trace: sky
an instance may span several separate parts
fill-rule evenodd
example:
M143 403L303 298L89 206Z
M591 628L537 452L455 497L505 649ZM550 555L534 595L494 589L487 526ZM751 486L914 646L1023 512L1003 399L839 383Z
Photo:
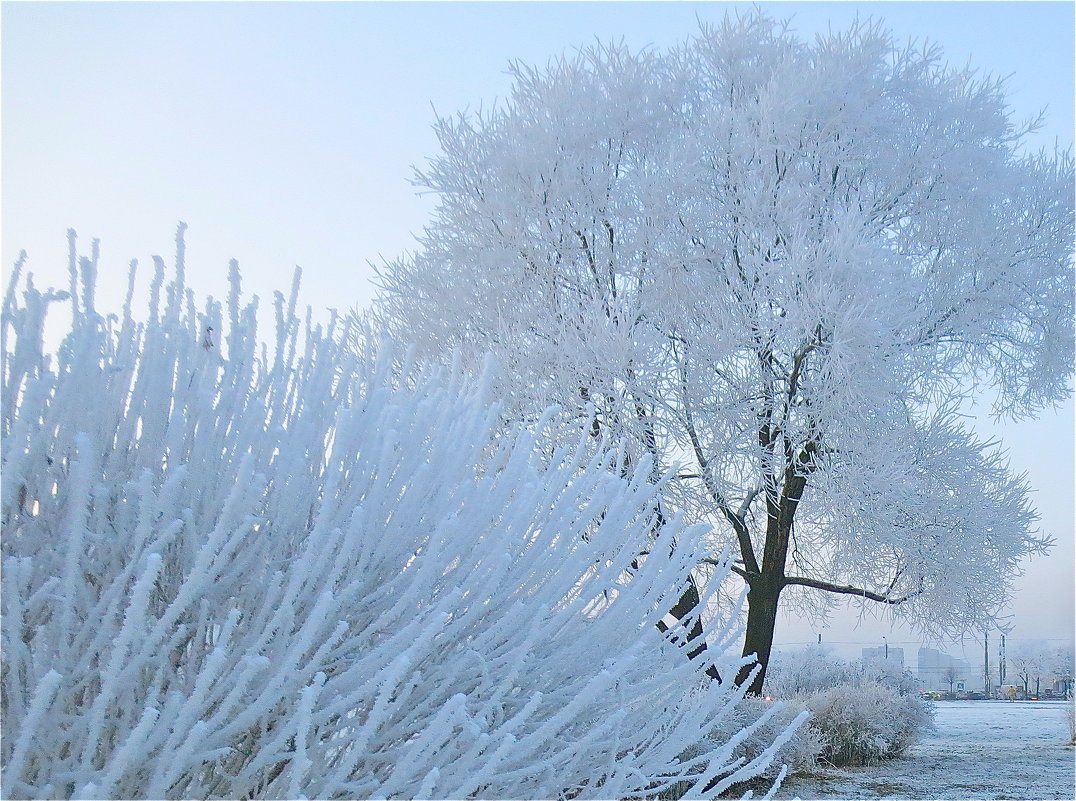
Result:
M171 254L176 224L187 221L188 277L200 294L225 295L228 259L238 258L246 290L268 299L274 289L287 289L296 264L304 269L302 298L316 309L363 307L374 294L372 266L411 250L435 203L409 182L415 168L437 152L434 117L487 106L510 92L509 61L539 65L589 42L622 39L634 47L668 48L695 32L699 20L718 23L725 13L750 10L747 3L634 2L426 2L122 3L4 2L0 8L0 111L2 124L2 257L5 280L20 249L26 249L38 285L66 286L66 229L77 229L85 253L92 238L101 238L102 267L99 307L120 308L130 259ZM757 4L805 37L846 26L858 16L882 18L899 40L926 38L941 44L950 63L1008 78L1008 97L1017 121L1047 112L1046 122L1030 143L1035 148L1072 147L1073 135L1074 4L1062 2L796 2ZM1010 643L1033 639L1072 640L1074 625L1073 405L1071 401L1037 421L979 426L1006 444L1015 470L1029 474L1044 530L1059 540L1052 556L1027 562L1012 608ZM860 621L851 609L839 612L826 626L786 615L777 627L778 646L823 640L849 656L883 641L915 650L919 636L875 618ZM967 654L981 654L981 646L969 641Z

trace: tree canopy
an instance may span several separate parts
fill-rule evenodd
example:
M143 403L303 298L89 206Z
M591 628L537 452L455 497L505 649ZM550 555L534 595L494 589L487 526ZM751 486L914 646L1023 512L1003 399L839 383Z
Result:
M633 52L623 45L595 46L539 69L515 64L513 94L498 108L436 121L441 151L416 178L440 203L415 252L385 267L376 318L430 356L458 352L475 362L488 350L512 367L497 387L513 420L535 418L553 401L564 408L564 426L590 430L597 440L627 438L626 462L652 457L655 471L680 463L679 477L663 501L715 525L715 543L734 541L749 603L745 650L767 663L781 592L817 589L880 602L927 629L953 633L983 626L1001 610L1022 557L1046 549L1024 479L1010 471L1003 453L973 433L960 414L967 400L991 395L995 412L1017 417L1035 414L1068 394L1073 364L1072 154L1028 154L1022 144L1034 124L1016 125L1006 104L1003 82L948 67L933 44L898 45L880 24L864 23L805 43L762 13L710 26L671 52Z

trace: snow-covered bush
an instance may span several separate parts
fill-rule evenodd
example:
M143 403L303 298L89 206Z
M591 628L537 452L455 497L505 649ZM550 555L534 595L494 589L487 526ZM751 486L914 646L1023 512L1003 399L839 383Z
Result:
M646 463L624 479L604 468L615 456L584 457L573 447L537 456L533 429L493 433L498 411L484 400L485 381L358 357L344 347L335 315L325 329L295 315L298 279L289 299L276 296L273 347L258 346L255 301L243 306L234 262L226 304L209 299L200 312L185 284L181 226L174 281L165 286L163 262L157 258L146 322L133 317L134 274L121 315L102 315L95 307L96 258L72 260L71 293L41 293L15 271L3 306L3 793L5 797L294 798L369 797L625 798L683 788L691 795L715 794L766 769L788 731L746 764L733 756L740 742L767 725L767 717L741 719L734 737L710 738L735 711L741 690L706 679L704 660L692 660L655 626L678 596L700 554L699 531L676 520L654 527L655 486ZM55 356L44 355L43 319L51 301L71 300L72 328ZM733 676L742 660L721 653L738 632L728 631L706 654Z
M878 660L845 662L818 648L809 648L777 655L773 663L767 687L771 695L785 700L792 707L801 706L811 712L809 724L821 744L817 757L834 765L855 765L898 756L914 743L918 736L933 725L933 706L918 694L914 677L910 672Z
M799 694L820 692L843 685L858 685L867 681L874 681L891 686L903 695L912 695L918 692L918 682L911 672L893 663L878 659L846 661L836 657L823 647L809 647L780 653L775 660L775 670L767 687L768 694L784 697Z
M914 742L922 730L932 724L932 714L926 703L916 695L902 695L893 686L869 679L858 684L838 686L805 698L806 706L811 713L811 726L819 732L822 742L820 758L834 765L860 765L900 755Z
M851 663L859 672L862 681L873 681L893 688L900 694L904 696L919 696L920 683L916 676L909 670L900 665L877 658L869 658L861 661L855 661Z
M856 682L861 667L835 657L827 650L821 647L809 647L800 649L775 652L767 683L767 691L770 695L783 698L792 696L817 693L839 686Z

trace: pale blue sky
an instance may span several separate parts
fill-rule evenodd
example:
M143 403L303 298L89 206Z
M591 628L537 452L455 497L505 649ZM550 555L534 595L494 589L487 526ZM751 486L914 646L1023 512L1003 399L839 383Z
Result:
M239 258L247 288L264 296L288 285L294 264L304 266L304 299L316 307L364 305L370 297L368 261L394 257L411 246L433 204L410 186L411 169L436 151L432 115L490 103L510 88L505 68L511 58L535 64L584 43L623 37L631 46L670 46L696 30L696 18L717 22L726 11L751 8L745 3L616 2L508 3L54 3L2 3L3 260L5 276L20 248L26 249L39 284L66 284L66 228L75 227L87 248L91 237L102 239L104 301L118 307L128 260L168 252L177 220L189 222L188 267L199 292L223 295L228 258ZM792 2L759 4L804 35L846 26L856 15L882 17L900 39L925 37L942 44L950 62L1010 76L1010 99L1018 120L1048 107L1048 122L1035 139L1036 148L1073 143L1073 4L1069 2ZM1030 472L1047 530L1062 542L1053 559L1031 562L1015 607L1016 636L1071 638L1073 629L1073 412L1071 403L1047 420L1000 429L1018 468ZM840 619L824 631L826 640L876 641L889 627L866 623L856 631ZM786 620L778 640L795 642L813 639L817 630ZM891 632L890 643L912 637Z

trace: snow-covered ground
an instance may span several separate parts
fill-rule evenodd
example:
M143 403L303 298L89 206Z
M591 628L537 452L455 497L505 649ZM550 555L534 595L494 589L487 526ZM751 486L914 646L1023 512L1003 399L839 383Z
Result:
M1022 799L1076 799L1076 773L1073 747L1066 744L1069 737L1065 702L950 701L937 703L936 730L912 748L905 757L862 768L817 771L808 776L800 776L787 780L775 797L781 799Z

